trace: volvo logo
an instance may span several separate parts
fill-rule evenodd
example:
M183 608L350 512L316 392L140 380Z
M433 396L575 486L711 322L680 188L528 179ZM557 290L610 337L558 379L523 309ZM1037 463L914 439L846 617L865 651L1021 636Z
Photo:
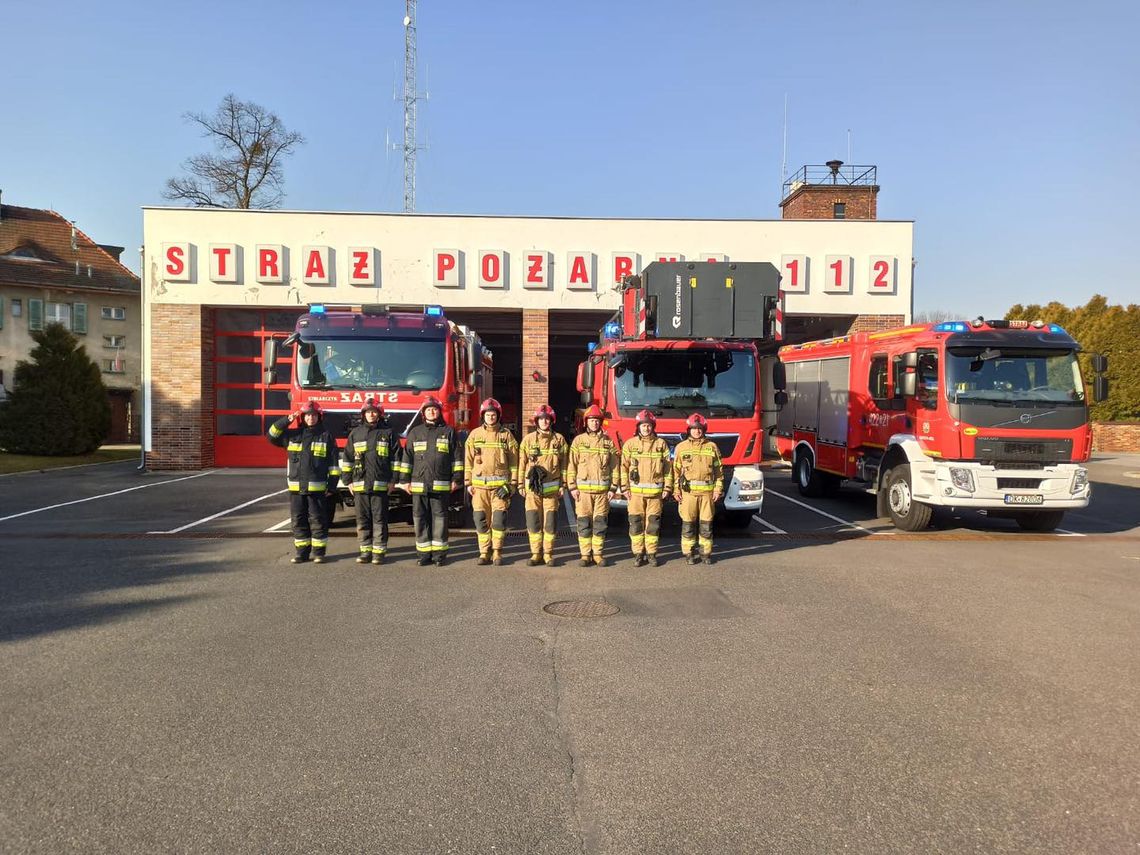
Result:
M999 427L1019 423L1028 425L1034 419L1045 416L1055 414L1057 410L1051 410L1035 414L1027 413L1023 413L1016 419L996 424L995 427Z

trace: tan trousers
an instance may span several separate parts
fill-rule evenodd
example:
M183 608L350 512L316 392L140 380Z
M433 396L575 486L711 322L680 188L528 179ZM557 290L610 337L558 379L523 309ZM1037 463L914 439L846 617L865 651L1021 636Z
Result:
M506 517L510 499L503 499L496 496L498 488L491 489L475 487L472 499L473 517L477 535L479 553L486 556L491 550L500 551L506 532Z
M531 552L533 556L541 556L544 551L547 556L552 556L556 531L559 500L558 495L543 496L528 490L525 496L525 515Z
M663 501L660 495L649 496L635 492L631 494L628 505L629 530L633 555L637 555L643 552L654 556L657 552Z
M601 559L603 555L605 538L608 525L609 501L608 493L592 493L581 491L575 504L580 552L583 558L591 557L591 551L595 559Z
M703 554L710 554L713 546L712 535L712 522L714 514L714 506L711 493L696 493L684 492L680 495L679 510L681 521L681 546L683 555L689 555L697 545Z

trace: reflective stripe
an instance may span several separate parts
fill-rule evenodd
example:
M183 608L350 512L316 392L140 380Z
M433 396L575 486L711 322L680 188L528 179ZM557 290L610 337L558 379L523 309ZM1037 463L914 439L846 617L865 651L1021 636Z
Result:
M477 487L497 487L504 486L508 483L507 476L495 476L475 475L472 479L473 485Z
M373 483L373 491L387 491L391 483L387 481L377 481Z
M287 452L301 452L303 449L302 443L298 441L288 443L287 448Z
M411 467L409 464L401 462L397 462L393 464L393 471L397 473L411 473Z
M294 544L296 548L302 548L310 546L310 539L295 539Z
M427 441L413 441L413 452L426 452L427 448Z
M372 492L381 491L387 491L390 482L384 481L374 481L371 488ZM367 482L360 481L362 482L352 482L352 492L362 493L366 491L367 486Z
M415 545L417 552L423 553L432 551L432 546L430 542L417 542Z
M477 448L499 448L504 449L508 447L506 443L479 439L472 442L470 444Z
M269 434L274 437L279 437L284 433L284 429L278 428L276 423L269 428Z
M561 482L557 481L545 482L542 485L542 491L543 495L548 495L557 492L561 485Z
M640 494L649 494L662 492L664 489L664 483L659 483L657 484L648 484L631 485L630 492Z
M353 448L356 454L364 454L367 449L367 441L359 441L353 443Z

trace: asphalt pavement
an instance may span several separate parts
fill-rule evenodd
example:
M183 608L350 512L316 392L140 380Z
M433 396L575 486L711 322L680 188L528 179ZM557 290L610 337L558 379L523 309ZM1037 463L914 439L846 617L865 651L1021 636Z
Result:
M527 568L525 535L508 538L508 567L477 568L473 537L458 533L446 568L417 568L407 525L394 526L391 561L379 568L356 566L352 521L343 512L331 539L332 564L293 566L281 472L258 470L139 474L131 462L0 478L0 675L0 849L6 852L108 851L455 852L1126 852L1140 847L1140 667L1140 457L1096 460L1091 507L1067 516L1060 534L1031 534L981 514L940 513L927 533L896 533L863 493L804 500L784 471L769 470L765 508L748 530L718 529L715 565L691 567L680 561L675 524L666 525L663 568L634 568L621 531L611 534L612 567L580 569L571 530L560 534L558 568ZM543 610L562 601L609 616L564 618Z

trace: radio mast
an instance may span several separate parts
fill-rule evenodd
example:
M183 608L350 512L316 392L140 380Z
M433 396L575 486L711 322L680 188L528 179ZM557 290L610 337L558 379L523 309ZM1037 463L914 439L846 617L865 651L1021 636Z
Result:
M403 96L404 108L403 151L404 179L404 213L411 213L415 211L416 183L416 155L418 148L416 141L417 102L420 98L416 86L417 41L416 28L416 14L417 0L406 0L406 14L403 22L405 29L405 59Z

